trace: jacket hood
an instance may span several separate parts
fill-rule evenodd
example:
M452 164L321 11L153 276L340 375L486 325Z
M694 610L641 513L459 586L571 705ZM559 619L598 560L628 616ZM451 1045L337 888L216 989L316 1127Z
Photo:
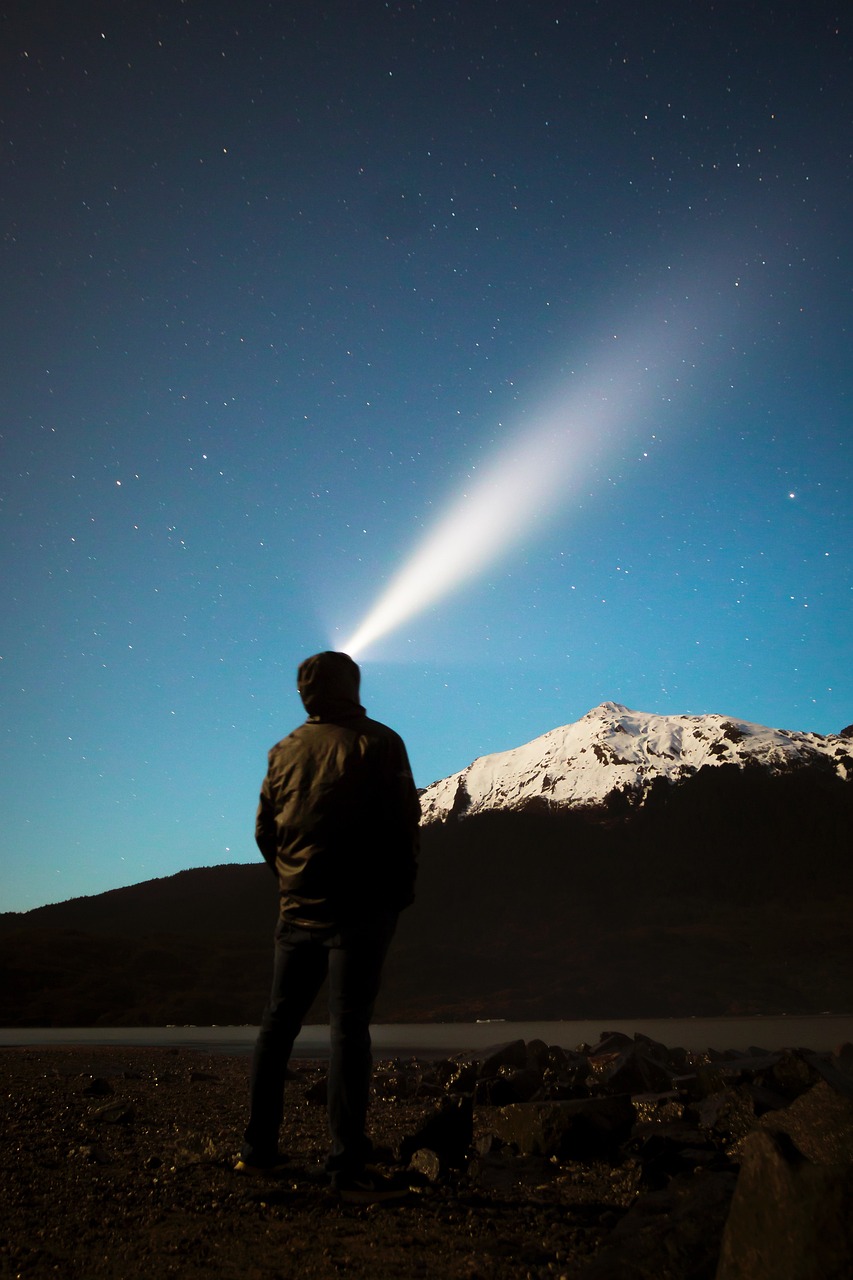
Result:
M310 719L331 720L365 715L365 711L359 702L360 668L346 653L326 651L307 658L299 666L297 678L297 688Z

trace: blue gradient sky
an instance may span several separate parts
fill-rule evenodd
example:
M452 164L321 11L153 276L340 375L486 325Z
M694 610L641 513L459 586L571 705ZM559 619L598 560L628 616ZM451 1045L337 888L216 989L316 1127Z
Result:
M655 712L720 712L779 727L834 732L853 720L851 677L851 167L853 112L851 13L836 4L426 3L34 3L0 18L2 392L2 889L0 910L18 910L212 863L254 859L253 813L268 746L302 718L293 677L303 655L344 642L428 533L510 446L541 440L544 415L553 414L559 485L500 556L362 654L366 707L404 734L420 786L579 716L605 698ZM616 403L606 429L560 413L581 396Z

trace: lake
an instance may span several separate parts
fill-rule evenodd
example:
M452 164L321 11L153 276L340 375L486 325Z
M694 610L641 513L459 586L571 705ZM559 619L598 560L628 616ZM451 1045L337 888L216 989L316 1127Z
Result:
M787 1016L623 1020L616 1019L552 1022L492 1022L376 1025L372 1028L374 1057L443 1057L467 1051L478 1052L513 1039L539 1040L566 1048L595 1043L603 1031L621 1031L631 1036L638 1032L669 1046L700 1052L708 1048L745 1050L753 1046L769 1050L798 1047L826 1052L853 1039L853 1016L825 1014L805 1017ZM0 1028L0 1047L28 1046L32 1047L113 1045L182 1047L237 1054L250 1054L257 1032L257 1026L178 1026L161 1028ZM296 1043L294 1057L325 1058L329 1051L328 1029L322 1026L305 1026Z

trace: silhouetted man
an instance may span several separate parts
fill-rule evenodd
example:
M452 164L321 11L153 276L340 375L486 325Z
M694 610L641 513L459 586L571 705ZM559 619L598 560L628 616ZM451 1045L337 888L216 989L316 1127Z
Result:
M328 1073L328 1116L332 1145L326 1167L342 1199L378 1201L397 1190L367 1167L372 1145L365 1132L372 1064L369 1028L384 961L400 911L414 899L420 807L404 743L392 729L368 718L359 701L360 668L346 653L325 652L306 659L299 668L297 686L309 718L271 750L257 814L255 839L266 861L278 874L281 911L276 931L273 984L252 1060L250 1118L237 1171L273 1173L283 1168L278 1143L283 1114L283 1087L294 1040L327 974L329 979L330 1057Z

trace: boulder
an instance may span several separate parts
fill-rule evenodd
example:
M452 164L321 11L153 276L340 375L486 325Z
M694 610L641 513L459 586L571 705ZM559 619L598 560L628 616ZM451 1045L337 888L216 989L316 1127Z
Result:
M526 1064L529 1069L542 1073L548 1064L552 1050L543 1040L534 1038L526 1043Z
M640 1196L614 1228L607 1242L595 1258L580 1274L580 1280L713 1280L719 1252L720 1238L735 1183L735 1174L722 1172L680 1173L663 1189Z
M82 1090L82 1096L87 1097L107 1096L114 1094L114 1088L108 1080L100 1077L93 1077Z
M725 1056L708 1051L707 1062L695 1064L690 1093L697 1098L707 1097L741 1084L751 1083L757 1079L766 1081L780 1059L782 1054L740 1054L735 1051L726 1051ZM786 1095L783 1102L791 1099Z
M587 1048L587 1056L591 1057L602 1054L618 1052L634 1043L632 1037L623 1032L617 1031L603 1031L600 1035L598 1042L593 1046Z
M608 1157L629 1134L634 1120L634 1112L629 1095L611 1095L603 1097L553 1102L529 1102L498 1108L491 1120L491 1129L504 1142L514 1144L523 1155L551 1155L581 1160Z
M419 1150L428 1150L438 1158L442 1172L450 1168L458 1169L464 1167L473 1141L473 1106L471 1097L444 1098L416 1132L404 1137L400 1146L400 1161L407 1164Z
M727 1149L733 1147L754 1128L759 1114L760 1103L754 1095L752 1085L740 1085L706 1096L695 1110L700 1128L717 1136Z
M819 1076L826 1080L838 1092L853 1098L853 1069L846 1059L843 1053L852 1046L842 1046L840 1050L831 1055L817 1054L808 1054L808 1059L814 1066Z
M845 1042L836 1047L833 1054L833 1064L839 1069L853 1075L853 1043Z
M473 1091L478 1073L478 1062L466 1053L435 1063L428 1075L425 1084L434 1085L443 1091L451 1093L468 1093Z
M474 1097L477 1104L483 1105L502 1106L512 1103L529 1101L542 1088L542 1075L532 1068L517 1068L501 1066L496 1076L481 1079L476 1082Z
M588 1057L590 1073L589 1083L616 1093L632 1093L670 1090L674 1078L683 1065L670 1059L665 1047L644 1036L638 1036L633 1040L620 1033L604 1033L598 1044L590 1050Z
M668 1124L683 1118L686 1105L676 1090L661 1092L654 1092L632 1095L632 1103L637 1123L642 1125L659 1124Z
M487 1057L482 1061L479 1072L481 1078L496 1076L501 1067L520 1069L528 1067L528 1050L526 1042L522 1039L504 1043L494 1047L490 1050Z
M700 1168L731 1168L730 1162L718 1152L714 1144L684 1121L641 1127L634 1135L628 1149L639 1162L642 1185L649 1188L663 1188L674 1175L686 1172L693 1172Z
M853 1164L818 1164L805 1157L785 1131L758 1128L741 1143L741 1168L723 1236L716 1280L849 1280L853 1272Z
M759 1124L762 1129L787 1135L806 1158L816 1164L831 1165L853 1165L853 1099L835 1089L825 1080L820 1081L784 1110L769 1112L761 1118Z
M412 1156L409 1166L409 1170L419 1175L428 1183L434 1183L438 1181L441 1175L441 1163L439 1155L428 1148L424 1147L416 1150Z
M128 1124L135 1119L135 1113L133 1105L127 1101L117 1100L94 1109L90 1114L91 1119L101 1123L123 1125Z
M536 1100L577 1098L589 1094L585 1083L590 1071L585 1053L564 1050L557 1046L550 1046L541 1074L541 1087L535 1096Z
M815 1055L796 1049L787 1049L773 1056L774 1061L764 1070L756 1071L754 1077L755 1081L779 1092L788 1100L794 1100L817 1082L820 1077Z

